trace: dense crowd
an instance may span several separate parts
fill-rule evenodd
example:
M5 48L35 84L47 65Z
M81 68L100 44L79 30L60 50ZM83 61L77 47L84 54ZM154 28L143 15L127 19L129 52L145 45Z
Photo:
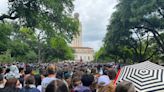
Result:
M107 64L87 63L67 63L47 64L21 64L17 63L19 64L1 64L0 71L0 92L135 92L135 89L133 84L129 82L124 81L118 84L116 84L117 73L120 69L120 65L118 64Z

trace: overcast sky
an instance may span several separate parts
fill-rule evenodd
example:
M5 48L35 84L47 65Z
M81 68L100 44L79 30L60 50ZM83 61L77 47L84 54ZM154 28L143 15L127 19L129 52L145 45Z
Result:
M83 46L88 47L92 47L96 52L102 45L102 41L105 35L106 31L106 26L111 15L114 11L114 8L117 3L117 0L77 0L74 2L75 6L75 12L78 12L80 15L80 20L82 24L83 34ZM7 0L0 0L0 14L3 13L5 13L7 10Z
M78 12L80 15L80 20L82 24L83 32L83 45L87 47L93 47L96 52L102 45L103 44L102 41L106 33L106 27L108 23L108 21L111 15L114 11L114 8L117 3L118 0L76 0L75 3L75 12Z

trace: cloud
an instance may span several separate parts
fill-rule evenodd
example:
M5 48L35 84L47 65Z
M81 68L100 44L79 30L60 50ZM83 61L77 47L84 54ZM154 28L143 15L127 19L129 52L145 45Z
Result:
M7 12L8 10L8 2L7 4L8 0L0 0L0 14L3 14Z
M77 0L73 3L75 3L75 12L78 12L80 15L80 20L82 24L83 32L83 45L86 46L94 48L96 51L101 47L103 42L102 41L105 36L106 32L106 27L108 23L108 21L111 15L114 11L114 8L117 3L117 0Z
M94 50L97 51L98 51L99 48L103 45L102 41L98 40L94 41L85 41L84 44L89 47L93 47L92 48L94 47ZM95 45L96 45L96 46L95 47Z

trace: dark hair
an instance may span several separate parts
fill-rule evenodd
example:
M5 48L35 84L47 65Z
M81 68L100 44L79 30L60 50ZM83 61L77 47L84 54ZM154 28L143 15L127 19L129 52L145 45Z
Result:
M42 82L41 78L41 75L35 75L35 84L36 86L41 85L41 80Z
M109 75L110 80L114 80L116 76L116 71L112 69L113 70L108 70L107 73L108 77Z
M90 86L94 80L94 76L89 74L84 74L81 79L81 81L84 87L85 86Z
M26 74L31 74L33 69L31 68L33 67L26 67L25 75Z
M23 71L25 69L23 68L19 68L19 73Z
M91 69L91 74L96 74L96 72L97 74L96 69Z
M8 67L5 72L5 73L9 73L10 71L10 69Z
M116 91L114 92L137 92L135 90L135 86L130 82L124 81L120 83L119 83L116 88Z
M5 85L5 87L16 88L16 84L18 80L19 79L13 78L12 79L8 79Z
M75 82L81 82L81 80L79 76L75 76L74 78L73 76L72 83L73 86L77 86L79 85Z
M56 78L61 79L63 79L64 74L63 71L57 71L56 76Z
M27 77L25 81L25 83L27 87L31 84L35 84L35 80L34 76L31 75Z
M44 76L45 77L49 76L48 75L47 71L45 70L47 69L41 69L40 67L39 71L40 75Z
M53 81L49 84L48 85L46 88L45 92L69 92L69 91L65 83L62 82L64 81L59 80L55 80Z
M112 68L112 65L108 64L105 64L107 65L103 65L108 68Z

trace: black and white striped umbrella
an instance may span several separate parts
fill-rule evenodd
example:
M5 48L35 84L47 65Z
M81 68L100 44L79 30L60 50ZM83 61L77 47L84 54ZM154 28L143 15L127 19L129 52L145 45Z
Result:
M135 86L136 90L139 92L164 92L164 67L158 65L150 62L149 61L145 61L145 62L137 64L126 66L122 68L118 77L117 82L118 83L122 81L128 81L132 82Z

